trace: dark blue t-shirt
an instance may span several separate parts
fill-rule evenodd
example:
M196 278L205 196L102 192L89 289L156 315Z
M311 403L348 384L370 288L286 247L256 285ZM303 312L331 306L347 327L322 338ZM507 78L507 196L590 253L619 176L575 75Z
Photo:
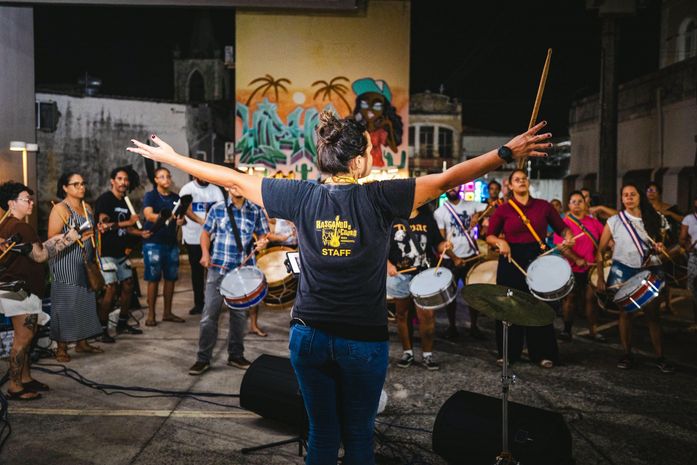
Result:
M167 195L162 195L155 189L146 193L143 199L143 208L152 207L154 214L159 214L161 210L166 208L171 212L174 208L175 203L179 200L179 196L175 193L171 193ZM157 232L150 237L142 241L145 243L154 243L161 244L176 245L177 241L177 226L176 222L173 218L167 227L163 225ZM144 229L148 230L152 229L155 223L146 220L144 225Z
M387 326L387 320L385 296L386 270L391 224L394 218L408 218L413 206L415 179L403 179L369 183L364 185L322 185L309 182L267 178L262 181L262 194L264 205L270 217L288 219L296 225L300 247L301 272L292 316L314 323L327 323L332 325Z

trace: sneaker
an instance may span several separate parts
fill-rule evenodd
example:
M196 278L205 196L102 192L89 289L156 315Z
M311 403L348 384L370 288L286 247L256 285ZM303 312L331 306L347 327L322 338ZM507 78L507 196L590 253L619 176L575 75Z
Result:
M596 333L592 335L589 334L589 338L593 341L601 343L603 343L607 342L607 340L603 335L599 333Z
M136 335L143 334L142 330L126 323L122 324L121 323L117 324L117 333L123 333L132 334Z
M242 356L236 357L232 357L232 356L228 358L228 364L229 366L233 366L240 369L245 370L251 365L251 362L246 359Z
M194 315L201 314L202 312L202 308L200 307L195 306L191 308L188 313L190 315Z
M413 364L414 360L414 356L411 354L405 352L397 364L397 367L402 368L407 368Z
M675 369L674 368L673 366L668 363L664 357L659 357L661 358L656 359L655 363L661 372L666 374L673 373Z
M188 373L193 376L197 376L203 374L210 366L208 362L206 362L196 361L190 368Z
M449 326L445 332L443 333L442 337L447 340L454 340L458 339L459 335L459 333L456 327Z
M569 342L571 341L573 337L571 333L566 331L562 331L558 336L558 338L560 341Z
M618 361L617 366L617 368L624 369L628 369L632 368L633 364L633 358L630 354L626 354Z
M423 364L426 369L430 371L434 371L439 370L440 367L438 363L433 360L433 356L431 355L429 356L425 356L423 359Z
M117 339L113 338L106 330L104 331L103 331L101 335L96 338L98 342L107 343L115 343Z

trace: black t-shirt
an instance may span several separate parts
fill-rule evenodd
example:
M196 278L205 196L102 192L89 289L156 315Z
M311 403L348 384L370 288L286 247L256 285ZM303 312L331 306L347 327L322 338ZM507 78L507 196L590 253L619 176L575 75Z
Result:
M431 212L427 211L420 211L416 217L408 220L408 224L411 230L411 234L407 233L405 220L397 220L393 222L390 243L389 260L399 270L415 267L418 269L405 274L415 274L434 263L435 249L443 240L437 225Z
M117 198L111 191L107 191L96 200L95 207L95 213L97 220L100 214L106 214L109 218L106 222L113 223L126 221L130 219L131 215L125 200ZM101 254L105 257L120 258L125 256L125 249L129 246L129 241L127 229L115 227L101 235Z
M40 264L26 256L11 251L3 258L2 265L7 268L0 274L0 281L7 282L22 280L26 282L30 292L36 295L41 299L44 295L46 284L46 269L44 264ZM41 242L37 234L30 225L11 216L7 220L0 225L0 238L7 239L15 234L19 234L21 243L39 243Z
M266 178L262 182L262 198L269 216L291 220L296 226L300 248L301 271L293 316L321 329L326 329L340 336L356 339L387 340L387 326L385 277L391 225L394 218L408 218L413 206L415 179L404 179L370 183L363 185L321 185L309 182ZM366 328L366 332L352 331L339 334L337 328ZM378 335L369 328L379 328L379 336L361 336L367 334Z

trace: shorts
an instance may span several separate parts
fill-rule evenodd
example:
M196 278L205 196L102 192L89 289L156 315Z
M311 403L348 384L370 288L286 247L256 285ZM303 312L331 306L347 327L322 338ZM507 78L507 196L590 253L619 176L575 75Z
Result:
M101 257L102 269L101 271L106 285L122 282L128 279L132 278L133 274L130 262L126 257L117 258L111 257Z
M38 325L45 325L50 320L50 316L47 313L43 312L42 301L37 295L33 294L22 300L18 300L2 298L0 296L0 313L4 313L6 317L10 318L14 316L36 314L38 317Z
M584 272L573 272L574 280L574 287L573 289L575 293L585 292L589 282L589 271Z
M621 284L627 281L634 276L645 269L646 269L660 276L664 276L660 266L654 266L646 268L633 268L617 261L613 260L606 283L608 287Z
M387 276L386 287L388 298L394 298L403 299L411 296L410 289L410 283L414 276L407 274L399 274L395 276Z
M145 281L152 282L157 282L164 276L165 281L175 281L178 279L179 259L179 250L177 244L168 244L146 243L143 245L144 275Z

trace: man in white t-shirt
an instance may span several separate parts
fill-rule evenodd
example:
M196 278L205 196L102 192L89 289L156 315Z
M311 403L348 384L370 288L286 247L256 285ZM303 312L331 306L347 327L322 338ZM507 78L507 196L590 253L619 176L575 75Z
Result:
M450 269L456 282L462 280L464 286L467 273L476 260L468 260L479 254L479 249L470 229L477 223L479 216L487 207L486 203L462 200L460 196L460 186L446 192L447 201L434 212L435 219L442 236L453 244L453 251L457 258L451 260L447 255L443 259L443 265ZM446 307L449 322L449 326L444 336L449 339L455 339L458 335L455 318L457 299ZM469 307L470 321L470 336L480 339L485 338L477 326L478 311Z
M682 221L679 238L680 244L686 251L688 256L687 289L691 292L693 299L693 309L696 322L697 320L697 229L697 196L693 201L693 211L685 216ZM693 325L690 329L697 330L697 325Z
M204 276L205 270L200 263L202 255L200 241L202 226L205 222L206 215L211 206L217 202L225 200L220 188L194 177L194 180L184 185L179 193L180 197L188 194L192 196L192 202L186 213L187 222L182 226L182 238L188 252L188 257L191 268L191 278L194 295L194 307L189 311L189 315L201 314L204 303Z

